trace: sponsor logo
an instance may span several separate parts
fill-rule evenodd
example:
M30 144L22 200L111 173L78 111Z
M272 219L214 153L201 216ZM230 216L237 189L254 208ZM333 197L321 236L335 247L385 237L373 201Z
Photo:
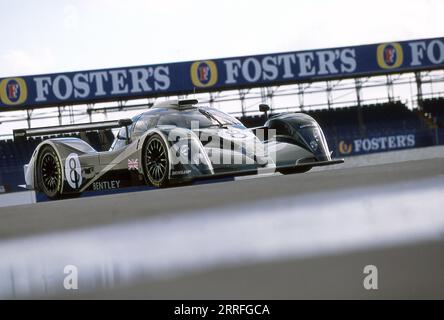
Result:
M435 65L438 64L442 64L444 61L444 40L436 39L429 42L423 41L410 42L408 45L411 49L411 61L410 66L420 66L424 64L424 63L428 64L429 62Z
M32 78L35 88L36 94L35 103L43 103L53 100L66 101L117 96L121 96L148 93L155 91L164 91L169 89L171 83L168 66L153 66L146 67L85 72L80 72L72 74L65 74L38 76Z
M352 151L352 144L349 144L344 141L340 141L339 146L339 152L344 155L350 154Z
M111 181L94 182L93 185L93 189L94 191L107 190L111 190L120 188L120 185L121 181L119 180L113 180Z
M128 159L128 170L138 170L139 168L139 164L138 159Z
M22 104L26 102L28 96L28 92L26 82L21 78L8 78L0 81L0 100L3 104L11 106L18 105Z
M74 189L79 189L82 183L82 172L78 154L74 153L70 153L72 154L69 154L65 161L65 172L66 180L71 188Z
M125 97L150 96L156 93L173 93L190 91L194 88L215 88L219 85L226 88L238 85L259 84L282 84L306 79L315 80L329 76L340 76L396 70L401 71L417 67L438 67L444 63L444 43L443 38L402 42L396 42L365 46L281 53L210 60L206 60L103 70L95 70L45 75L38 75L24 78L16 77L0 79L0 105L5 106L12 106L28 104L62 105L66 103L96 100L99 101ZM365 62L369 54L377 62L370 68ZM182 79L181 72L185 67L190 74L186 79Z
M173 171L172 170L171 175L187 175L191 173L191 170L179 170L177 171Z
M416 144L416 139L414 134L408 134L406 135L400 135L380 137L360 139L355 139L352 143L348 143L345 141L340 141L339 146L339 152L343 155L347 155L353 153L361 153L374 152L381 151L414 147Z
M387 69L393 69L398 68L402 65L404 60L404 56L402 46L398 43L389 43L387 44L382 44L377 47L377 61L380 68Z
M218 72L217 67L214 61L206 60L208 61L200 61L194 62L191 66L191 77L193 85L197 87L209 87L213 86L217 83L218 79Z
M268 81L282 80L331 75L345 73L352 73L357 70L356 51L352 48L346 48L344 49L339 49L312 51L271 55L260 57L251 57L245 58L227 59L223 61L225 72L225 84L235 84L243 82L253 83L257 82Z

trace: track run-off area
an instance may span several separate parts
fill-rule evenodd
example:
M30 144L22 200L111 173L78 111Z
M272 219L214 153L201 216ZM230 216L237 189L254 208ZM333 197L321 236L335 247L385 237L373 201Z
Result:
M223 298L229 299L320 298L444 298L444 156L443 147L423 149L420 157L416 151L348 158L345 164L301 174L284 176L247 177L234 181L14 206L0 208L0 298L40 297L55 298L154 298L200 299ZM365 290L363 268L372 264L378 268L378 290ZM66 290L63 286L66 265L76 266L79 280L77 290Z

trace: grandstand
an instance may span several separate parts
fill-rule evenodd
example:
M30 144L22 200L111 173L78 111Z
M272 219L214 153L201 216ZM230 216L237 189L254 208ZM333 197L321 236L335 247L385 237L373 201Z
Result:
M335 133L341 135L348 135L357 136L361 134L367 135L382 134L392 134L398 131L414 129L414 130L427 128L425 124L413 111L408 109L406 105L398 101L397 102L371 105L367 105L360 107L356 106L334 109L330 109L308 111L307 113L317 120L327 133Z

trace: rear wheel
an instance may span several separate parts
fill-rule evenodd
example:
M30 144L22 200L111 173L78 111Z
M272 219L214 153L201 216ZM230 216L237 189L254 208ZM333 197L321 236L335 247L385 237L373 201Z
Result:
M56 199L61 197L61 192L63 181L61 163L53 147L45 145L40 152L37 163L36 174L38 189L44 193L48 198L52 199Z
M144 172L145 178L147 183L156 187L163 187L168 185L169 179L169 164L168 151L165 143L162 138L158 135L154 133L147 141L144 148L143 153Z

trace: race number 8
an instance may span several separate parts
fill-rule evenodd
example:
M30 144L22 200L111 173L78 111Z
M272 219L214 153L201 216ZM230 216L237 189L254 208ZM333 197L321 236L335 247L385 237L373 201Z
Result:
M80 162L77 154L76 153L72 153L66 158L65 163L65 173L66 179L71 188L76 189L77 189L81 186L82 182L82 172Z

